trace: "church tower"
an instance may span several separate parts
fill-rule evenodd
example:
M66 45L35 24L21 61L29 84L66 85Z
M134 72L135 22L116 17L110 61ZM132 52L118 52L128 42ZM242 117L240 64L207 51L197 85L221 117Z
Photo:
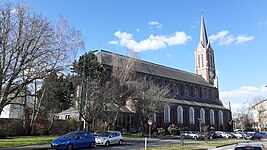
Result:
M204 79L215 87L218 88L218 79L216 73L214 57L214 51L210 44L210 43L208 40L206 30L204 19L203 15L201 21L200 36L200 40L198 44L198 46L195 52L195 68L196 74L201 75Z

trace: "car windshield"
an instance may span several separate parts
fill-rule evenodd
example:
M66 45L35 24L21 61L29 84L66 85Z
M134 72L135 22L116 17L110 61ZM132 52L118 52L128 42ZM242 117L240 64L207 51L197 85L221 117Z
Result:
M68 133L64 135L60 136L63 138L70 138L74 137L75 133L76 132L71 132L69 133Z
M107 137L112 133L108 132L105 132L99 135L102 137Z

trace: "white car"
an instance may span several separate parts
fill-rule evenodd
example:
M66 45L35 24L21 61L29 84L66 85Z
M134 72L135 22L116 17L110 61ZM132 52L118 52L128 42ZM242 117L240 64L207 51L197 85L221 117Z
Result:
M96 145L103 145L108 146L112 144L120 144L118 145L122 144L122 137L121 132L117 131L107 131L103 133L98 136L95 137Z
M232 132L233 135L237 138L242 138L243 136L241 133L237 132Z

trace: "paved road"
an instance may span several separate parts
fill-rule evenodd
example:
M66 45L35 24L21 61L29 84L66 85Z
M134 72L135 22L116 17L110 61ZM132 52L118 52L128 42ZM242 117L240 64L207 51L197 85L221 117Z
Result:
M133 138L129 139L125 139L122 145L113 145L107 148L108 147L101 146L97 146L93 149L96 150L105 150L109 149L114 150L125 150L123 149L132 150L136 150L142 148L144 148L145 144L144 143L144 138ZM153 139L148 139L147 146L148 147L154 146L158 146L178 144L182 144L182 141L174 138L170 139L159 139L151 138ZM45 144L47 145L40 145L30 146L20 147L4 148L0 150L51 150L49 144ZM203 149L212 150L233 150L235 145L229 145L231 146L226 146L218 148L217 148L213 146L206 147L202 147ZM185 139L184 144L189 145L192 143L201 142L205 142L203 141L190 140L186 140ZM263 140L262 141L267 148L267 140ZM82 150L86 150L84 149L79 149ZM221 140L224 141L226 140Z
M236 145L228 145L230 146L226 146L214 149L215 150L233 150L235 146ZM254 141L247 141L250 142L258 142L263 143L266 148L267 148L267 139L263 139L265 140L257 141L258 140Z
M144 142L144 138L134 138L130 139L125 139L122 145L111 145L110 147L98 146L95 147L94 150L101 150L114 149L119 150L121 149L134 150L142 148L144 148L145 144ZM153 146L178 144L180 144L180 140L176 139L156 139L152 138L154 139L148 139L147 146L148 147ZM41 150L41 149L45 150L49 150L51 149L49 144L44 144L46 145L38 145L30 146L18 147L4 148L0 150ZM79 149L82 150L84 149Z

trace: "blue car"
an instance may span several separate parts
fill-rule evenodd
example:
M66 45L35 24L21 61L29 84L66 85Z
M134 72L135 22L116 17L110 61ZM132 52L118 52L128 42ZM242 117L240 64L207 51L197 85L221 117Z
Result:
M83 148L87 147L92 148L95 146L95 138L92 133L88 132L78 131L74 131L76 132L70 132L56 139L51 142L51 148L56 149L65 149L70 150L78 148Z

